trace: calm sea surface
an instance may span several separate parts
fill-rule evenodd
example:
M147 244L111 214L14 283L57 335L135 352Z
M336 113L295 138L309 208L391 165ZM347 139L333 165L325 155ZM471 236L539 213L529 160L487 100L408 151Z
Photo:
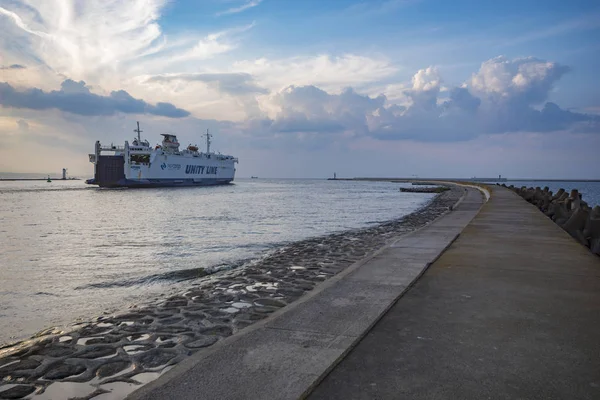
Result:
M112 190L90 187L79 181L0 182L0 343L25 338L44 328L69 324L78 318L91 318L105 311L125 310L128 305L151 301L159 295L184 288L204 269L216 270L238 266L246 260L259 257L269 250L293 241L343 230L369 226L406 215L426 204L434 195L402 193L397 188L409 185L396 183L307 180L239 180L232 185L203 188Z

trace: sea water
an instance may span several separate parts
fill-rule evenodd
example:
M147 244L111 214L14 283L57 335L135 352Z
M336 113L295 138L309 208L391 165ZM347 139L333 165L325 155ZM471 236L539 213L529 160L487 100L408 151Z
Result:
M170 189L101 189L86 185L81 181L54 181L0 182L0 343L13 342L52 326L63 327L79 319L90 319L105 312L123 311L130 305L154 301L161 296L184 288L208 271L241 267L245 262L291 242L341 231L369 226L404 216L427 204L434 194L401 193L398 187L410 185L386 182L238 179L232 185Z

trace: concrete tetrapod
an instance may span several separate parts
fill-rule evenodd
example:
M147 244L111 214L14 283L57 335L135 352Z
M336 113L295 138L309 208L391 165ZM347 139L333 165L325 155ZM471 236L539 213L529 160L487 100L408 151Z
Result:
M557 191L554 195L546 185L543 190L539 187L533 188L528 188L524 186L520 188L516 188L512 185L508 186L504 184L502 186L511 189L523 198L537 207L580 243L589 248L595 254L600 255L600 206L595 206L592 210L589 206L582 198L582 196L577 189L572 189L569 194L562 188Z

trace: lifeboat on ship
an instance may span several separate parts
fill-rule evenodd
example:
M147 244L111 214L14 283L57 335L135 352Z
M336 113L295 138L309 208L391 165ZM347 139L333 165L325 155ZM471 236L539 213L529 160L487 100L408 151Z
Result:
M186 148L189 150L193 152L199 151L198 150L198 146L194 145L190 145Z

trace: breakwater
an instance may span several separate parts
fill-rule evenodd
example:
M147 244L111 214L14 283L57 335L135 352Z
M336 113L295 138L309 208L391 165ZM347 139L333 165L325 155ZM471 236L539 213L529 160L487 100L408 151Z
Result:
M548 187L540 188L507 186L501 185L514 191L530 203L533 204L579 242L590 249L593 254L600 255L600 205L592 206L587 204L577 189L574 189L568 192L561 188L554 194Z

